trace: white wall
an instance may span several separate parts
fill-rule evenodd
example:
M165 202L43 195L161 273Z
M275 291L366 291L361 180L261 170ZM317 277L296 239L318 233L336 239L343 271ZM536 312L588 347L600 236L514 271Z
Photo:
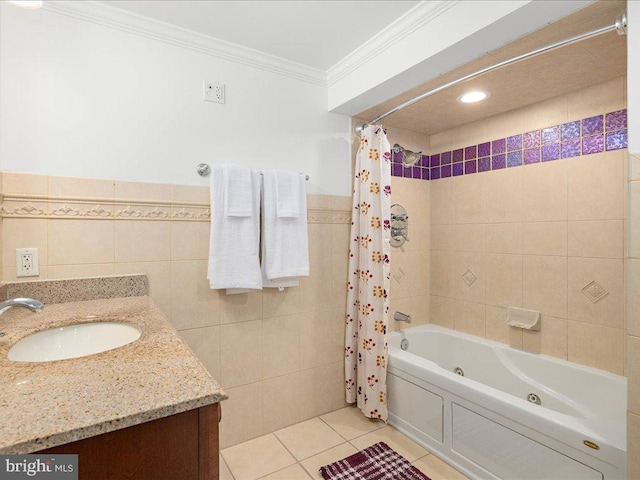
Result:
M348 196L350 192L350 125L347 117L327 112L327 88L293 78L41 9L25 10L0 1L0 170L72 176L186 184L207 184L195 173L197 163L237 163L259 168L276 168L303 172L310 175L309 192ZM226 83L227 103L222 105L202 101L202 83L205 78Z

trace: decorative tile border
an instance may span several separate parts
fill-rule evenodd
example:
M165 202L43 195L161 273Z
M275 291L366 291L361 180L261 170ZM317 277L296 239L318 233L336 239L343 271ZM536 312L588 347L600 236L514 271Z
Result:
M627 148L628 143L627 124L627 109L607 113L544 128L432 155L425 155L412 167L403 167L401 154L392 154L392 176L426 180L432 180L520 166Z
M189 221L197 221L206 222L210 221L210 210L208 204L198 203L124 200L69 197L54 197L31 195L10 194L3 197L0 207L0 218L33 218L58 219L115 220ZM308 223L351 224L351 210L310 209L307 211Z

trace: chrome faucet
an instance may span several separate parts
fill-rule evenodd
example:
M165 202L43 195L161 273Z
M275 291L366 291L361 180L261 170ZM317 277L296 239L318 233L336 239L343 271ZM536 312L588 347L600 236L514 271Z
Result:
M395 313L394 311L393 319L397 321L403 321L401 322L411 323L411 316L398 311L396 311Z
M37 300L29 298L15 298L0 303L0 314L12 307L22 307L30 309L33 312L37 313L44 308L43 304Z
M16 298L0 302L0 314L1 314L8 309L14 307L22 307L30 309L33 313L39 313L45 306L39 301L34 299L28 298ZM0 332L0 338L6 334L4 332Z
M45 306L39 301L34 299L28 298L16 298L0 302L0 314L1 314L8 309L14 307L22 307L30 309L33 313L39 313ZM4 332L0 332L0 338L6 334Z

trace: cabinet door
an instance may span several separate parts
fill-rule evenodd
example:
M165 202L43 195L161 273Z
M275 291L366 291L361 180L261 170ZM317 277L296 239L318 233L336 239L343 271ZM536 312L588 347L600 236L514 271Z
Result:
M48 449L38 453L48 453L61 454L66 453L79 455L79 480L149 480L170 479L193 480L209 480L218 478L218 404L208 406L133 426Z

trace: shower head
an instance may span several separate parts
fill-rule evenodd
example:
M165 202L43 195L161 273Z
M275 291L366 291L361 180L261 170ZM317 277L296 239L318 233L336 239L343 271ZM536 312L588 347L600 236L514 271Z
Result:
M414 152L406 149L398 144L393 144L392 150L394 154L402 154L402 161L403 165L408 166L412 166L418 162L422 156L422 152Z

